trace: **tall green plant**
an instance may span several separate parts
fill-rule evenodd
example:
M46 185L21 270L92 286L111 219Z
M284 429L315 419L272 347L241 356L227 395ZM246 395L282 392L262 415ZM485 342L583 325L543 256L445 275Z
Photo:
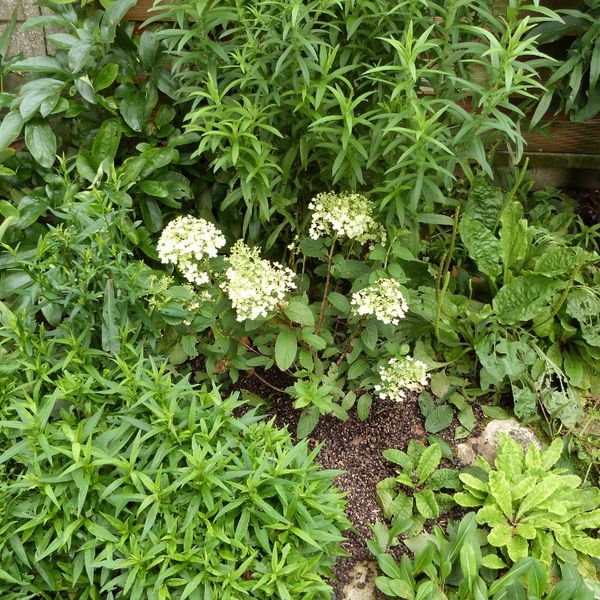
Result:
M161 15L173 18L175 26L160 33L171 49L174 68L181 80L180 98L193 98L193 106L188 115L188 131L200 134L195 156L207 158L220 181L228 185L224 196L219 196L221 210L235 216L243 206L243 229L254 239L260 235L261 223L272 220L270 244L274 243L282 222L297 226L307 200L314 194L333 187L371 192L389 218L404 223L443 221L444 217L428 214L446 203L446 190L451 187L457 167L470 175L474 164L491 174L487 147L507 141L517 159L524 148L519 123L522 112L517 103L541 89L532 59L542 56L529 33L535 20L518 13L523 4L513 1L503 16L496 16L479 0L415 2L406 0L392 6L382 0L367 2L315 0L306 3L261 1L250 5L233 1L196 3L189 0L164 6Z

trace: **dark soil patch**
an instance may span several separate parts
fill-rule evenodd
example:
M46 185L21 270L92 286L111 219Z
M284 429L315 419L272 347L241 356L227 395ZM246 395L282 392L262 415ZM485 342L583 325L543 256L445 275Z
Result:
M344 422L332 416L323 416L310 436L311 445L323 444L318 459L323 468L345 471L336 478L337 487L348 493L346 511L355 529L348 533L344 547L351 556L339 559L335 567L334 600L342 598L342 590L350 578L350 573L355 563L374 560L365 543L372 537L370 527L376 520L385 520L376 498L376 486L379 481L395 474L395 466L385 460L382 453L389 448L405 449L411 439L422 440L425 445L428 435L424 428L424 421L417 403L416 394L409 397L401 404L388 400L377 399L373 404L369 418L363 422L359 420L355 410L350 411L349 419ZM287 427L294 436L300 412L292 408L292 401L287 394L275 391L272 386L284 390L293 380L283 373L274 370L266 373L249 374L238 383L237 389L245 389L271 401L269 411L278 426ZM459 424L455 420L451 427L438 434L454 446L454 429ZM438 521L443 527L447 520L447 514Z
M589 226L590 226L600 223L600 190L582 189L568 189L563 190L567 196L577 201L578 205L576 210L580 214L583 221Z

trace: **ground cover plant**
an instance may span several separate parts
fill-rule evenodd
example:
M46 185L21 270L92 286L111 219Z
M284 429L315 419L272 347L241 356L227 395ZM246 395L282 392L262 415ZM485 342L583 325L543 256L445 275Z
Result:
M45 13L25 27L57 27L48 36L53 55L28 58L5 56L12 25L0 39L0 73L17 72L25 77L22 87L0 92L0 590L6 598L337 598L359 551L378 560L380 593L399 598L592 598L597 588L598 440L594 404L600 385L600 266L598 226L580 220L573 204L556 191L533 192L525 167L500 174L494 167L495 150L506 148L516 163L523 152L522 120L532 104L560 92L560 78L570 66L549 63L538 42L588 18L511 1L505 10L479 1L353 2L158 3L156 14L141 29L123 19L135 2L48 0ZM549 450L523 449L505 440L496 461L466 469L455 461L454 441L472 435L486 416L511 416L533 424ZM574 68L568 109L582 116L596 100L583 92ZM581 37L581 73L588 60L590 89L598 73L592 35ZM548 91L540 84L540 68L557 69Z

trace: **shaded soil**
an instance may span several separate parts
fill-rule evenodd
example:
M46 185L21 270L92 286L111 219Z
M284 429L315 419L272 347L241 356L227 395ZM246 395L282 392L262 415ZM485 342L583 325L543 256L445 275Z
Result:
M355 530L348 532L344 548L351 556L340 558L335 567L334 600L341 600L343 587L348 583L353 566L358 562L374 560L365 543L372 537L370 527L376 520L385 520L376 498L376 485L380 480L396 474L394 466L385 460L382 454L388 448L405 449L411 439L422 440L425 444L428 435L424 428L424 421L414 394L401 405L393 401L378 399L373 405L369 418L363 422L359 420L355 410L351 410L349 419L344 422L332 416L323 416L309 438L312 445L323 444L318 460L324 468L345 471L336 478L336 486L348 493L346 511ZM245 389L271 401L270 413L279 427L287 427L294 436L300 412L292 408L292 400L286 394L275 391L271 386L283 389L292 383L292 378L276 370L257 375L249 373L241 379L237 387ZM454 428L459 425L457 421L438 435L454 446ZM440 519L439 523L444 526L448 514Z
M600 190L582 189L565 189L564 191L566 195L577 201L578 205L576 210L581 216L583 221L589 226L600 223Z

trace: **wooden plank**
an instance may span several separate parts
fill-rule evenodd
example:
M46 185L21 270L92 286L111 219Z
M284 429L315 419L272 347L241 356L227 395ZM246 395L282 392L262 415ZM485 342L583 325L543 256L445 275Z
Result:
M154 4L154 0L138 0L137 4L127 13L126 18L131 21L144 21L153 14L150 10Z
M137 4L127 13L127 19L134 21L143 21L154 14L150 10L154 4L154 0L138 0ZM584 0L543 0L542 5L555 10L560 9L585 9L585 4ZM496 7L498 8L502 5L502 0L496 3ZM508 0L503 0L506 4ZM173 0L176 4L176 0Z
M526 148L527 152L562 153L590 155L600 155L600 118L596 118L590 121L579 123L563 120L545 124L542 128L532 131L523 131L527 144Z

